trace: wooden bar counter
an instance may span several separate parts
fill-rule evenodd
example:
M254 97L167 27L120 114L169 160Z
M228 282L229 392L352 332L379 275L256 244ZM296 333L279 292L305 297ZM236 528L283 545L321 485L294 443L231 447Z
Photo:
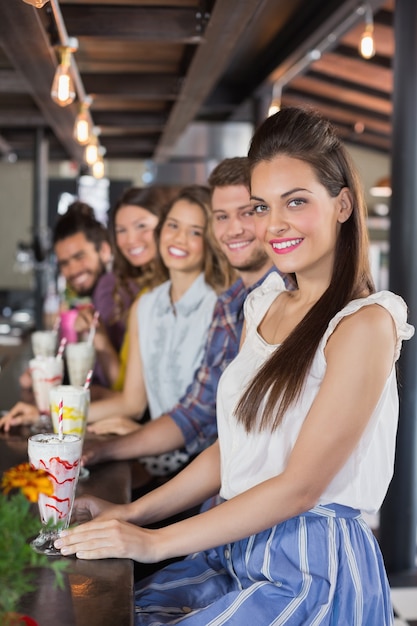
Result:
M66 589L60 590L55 587L53 573L48 569L41 569L36 572L36 590L22 600L20 611L36 620L40 626L131 626L133 622L133 562L127 559L110 559L87 561L66 557L70 565L64 575ZM90 467L90 477L78 484L77 495L88 493L116 503L126 503L130 501L131 493L131 471L129 462L112 462ZM12 429L10 434L0 433L0 475L7 469L27 460L27 438L29 434L28 429ZM21 354L9 362L0 374L0 408L9 409L17 400L21 399L18 382L18 375L22 370L19 358L25 358L25 351L23 347Z

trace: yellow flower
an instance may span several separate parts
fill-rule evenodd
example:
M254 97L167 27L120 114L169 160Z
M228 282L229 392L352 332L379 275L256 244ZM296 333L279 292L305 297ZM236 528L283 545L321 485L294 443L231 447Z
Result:
M20 489L25 496L29 501L34 503L38 501L39 494L53 495L54 490L53 485L46 471L32 468L29 463L22 463L10 469L3 474L1 485L2 490L6 495L13 489Z

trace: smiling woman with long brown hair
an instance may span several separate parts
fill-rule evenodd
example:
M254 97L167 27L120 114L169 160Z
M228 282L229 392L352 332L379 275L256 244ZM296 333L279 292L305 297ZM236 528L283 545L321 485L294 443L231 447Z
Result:
M191 553L186 560L169 565L136 587L135 625L182 624L189 626L240 624L304 626L392 626L393 620L390 591L379 547L360 512L379 510L393 472L398 403L395 363L399 356L402 342L414 333L406 321L407 310L402 298L387 291L375 293L369 269L362 192L349 157L331 125L314 112L290 108L267 119L255 133L250 149L252 206L257 218L256 234L279 271L293 275L298 288L288 292L278 273L272 273L245 300L245 323L240 352L221 376L217 397L218 441L171 481L129 505L120 506L82 497L75 507L98 518L65 532L56 544L64 554L75 554L80 558L128 557L148 563ZM175 524L156 529L142 528L205 500L219 490L223 501L215 508Z
M151 418L157 418L173 406L185 391L202 359L207 334L218 293L227 287L231 273L227 262L219 252L208 225L210 217L210 193L207 187L195 185L182 189L164 212L155 231L159 254L155 265L163 264L169 275L169 280L140 297L132 308L129 318L129 350L125 383L122 392L114 397L91 403L88 421L96 432L103 432L103 422L105 430L114 428L115 417L140 418L148 407ZM169 473L173 469L177 469L189 457L184 453L177 453L163 460L164 468L159 467L156 459L149 459L147 464L152 473ZM138 428L136 421L130 424L123 421L124 428ZM121 420L117 419L119 430Z

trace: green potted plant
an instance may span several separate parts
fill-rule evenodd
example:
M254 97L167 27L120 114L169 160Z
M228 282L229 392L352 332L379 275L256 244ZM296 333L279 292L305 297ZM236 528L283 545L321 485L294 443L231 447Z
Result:
M39 517L34 514L31 504L37 502L40 492L49 495L53 492L53 486L47 473L43 470L37 470L32 468L29 463L24 463L10 469L4 473L1 481L0 504L0 518L1 522L0 541L0 625L5 626L16 626L20 624L35 626L36 622L30 617L19 615L19 604L22 597L27 593L35 589L36 568L46 567L54 570L57 584L61 589L64 585L63 572L67 565L63 560L51 560L46 556L35 552L29 544L29 540L35 536L39 529Z

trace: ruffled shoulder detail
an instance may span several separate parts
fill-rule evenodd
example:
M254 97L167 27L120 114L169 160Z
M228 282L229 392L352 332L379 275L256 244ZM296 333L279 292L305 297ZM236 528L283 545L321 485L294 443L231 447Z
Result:
M338 324L343 318L356 312L363 307L368 305L377 304L385 308L391 315L395 323L397 335L397 340L395 352L395 360L399 359L402 341L410 339L414 334L415 330L413 326L407 323L407 306L404 300L399 296L389 291L384 290L370 295L365 298L356 299L351 302L332 318L324 335L321 341L321 348L324 349L328 339Z
M266 277L264 281L247 296L244 305L244 314L246 323L248 327L253 324L255 324L256 329L272 303L279 294L286 290L285 283L278 272L272 272Z

